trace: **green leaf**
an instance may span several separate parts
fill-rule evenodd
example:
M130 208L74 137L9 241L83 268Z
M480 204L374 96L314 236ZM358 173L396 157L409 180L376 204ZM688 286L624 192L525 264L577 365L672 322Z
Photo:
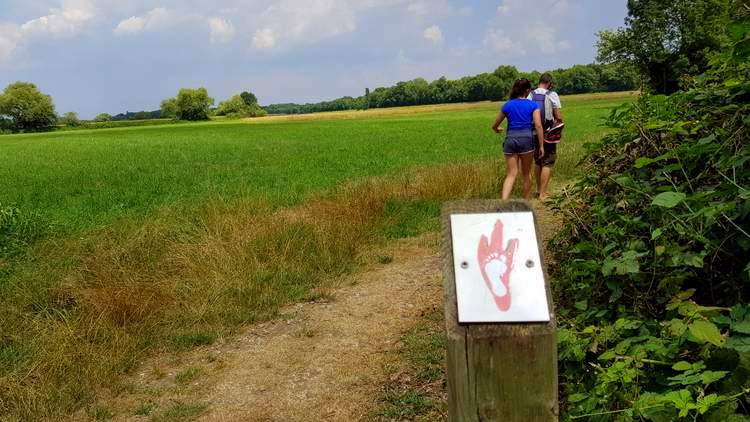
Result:
M684 371L688 370L692 368L692 366L689 362L685 361L679 361L672 366L672 369L679 371Z
M588 307L588 301L584 299L584 300L579 301L575 302L575 308L582 311L586 310Z
M661 236L661 235L663 232L661 228L658 228L654 230L651 235L651 239L654 240Z
M732 330L733 332L737 332L745 334L750 334L750 320L748 319L747 319L740 322L732 324Z
M727 371L705 371L700 375L701 381L704 385L708 385L721 379L729 372Z
M664 192L657 195L653 198L652 205L668 208L673 208L686 198L685 193L669 191L671 192Z
M714 406L718 404L722 401L717 394L713 393L698 399L697 405L697 409L700 414L704 414Z
M654 162L654 160L646 157L641 157L636 160L634 164L634 167L639 169L648 165Z
M702 320L698 320L690 324L688 328L690 333L697 339L703 342L707 342L719 347L723 345L725 341L716 325L710 322Z
M739 352L746 353L750 352L750 337L746 336L733 336L728 339L726 343L726 347L733 349Z
M695 408L690 391L684 389L676 391L672 391L666 394L665 397L672 402L679 411L679 416L684 417L688 415L689 411Z
M568 396L568 402L571 403L575 403L584 400L590 396L587 394L580 393L576 393Z

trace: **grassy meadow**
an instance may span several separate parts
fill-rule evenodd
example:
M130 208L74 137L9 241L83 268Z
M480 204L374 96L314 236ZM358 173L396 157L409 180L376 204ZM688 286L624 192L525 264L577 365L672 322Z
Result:
M20 210L13 223L31 228L9 233L37 233L33 241L0 259L0 421L50 419L95 405L98 395L113 394L128 388L117 380L150 353L175 352L215 341L241 325L272 317L283 304L316 297L329 279L354 270L367 256L367 249L374 244L436 228L440 205L444 200L498 196L501 172L501 139L489 129L499 104L481 103L294 116L274 116L255 120L72 131L0 137L0 204ZM633 99L633 94L617 93L562 97L566 131L553 181L553 189L574 178L584 143L595 141L607 130L601 125L612 107Z

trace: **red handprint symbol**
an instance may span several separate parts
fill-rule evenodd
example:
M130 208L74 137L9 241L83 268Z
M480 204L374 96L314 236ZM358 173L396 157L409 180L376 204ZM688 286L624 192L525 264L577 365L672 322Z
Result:
M481 236L478 247L478 260L481 273L485 282L491 293L498 308L502 311L506 311L511 307L510 275L513 269L513 258L519 242L518 239L510 239L507 244L507 248L503 249L503 223L497 219L493 229L490 240L484 235Z

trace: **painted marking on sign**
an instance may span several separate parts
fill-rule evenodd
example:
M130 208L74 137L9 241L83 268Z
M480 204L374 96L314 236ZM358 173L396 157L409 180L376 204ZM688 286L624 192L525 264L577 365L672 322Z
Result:
M459 214L451 215L451 227L459 322L545 322L550 320L544 279L532 212L511 212L509 213Z

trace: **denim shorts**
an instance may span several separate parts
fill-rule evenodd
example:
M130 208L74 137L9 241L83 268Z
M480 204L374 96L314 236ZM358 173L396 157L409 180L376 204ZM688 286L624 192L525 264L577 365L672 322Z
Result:
M535 148L532 132L531 130L508 130L503 149L505 155L524 154L533 152Z

